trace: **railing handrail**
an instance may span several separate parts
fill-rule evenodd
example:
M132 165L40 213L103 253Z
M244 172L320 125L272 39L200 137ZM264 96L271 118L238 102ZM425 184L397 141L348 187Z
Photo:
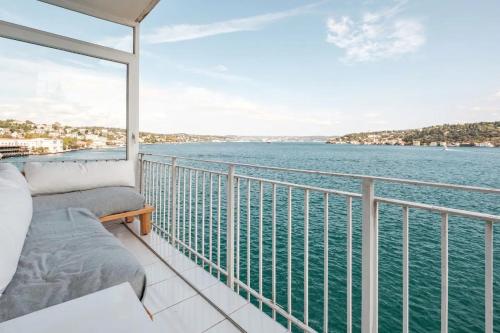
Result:
M432 205L421 203L409 201L395 199L380 197L375 197L375 201L381 203L392 204L397 205L402 207L415 208L434 212L445 213L455 216L459 216L485 221L496 223L500 222L500 216L484 213L466 210L445 207L443 206Z
M449 214L455 216L460 216L474 219L482 221L489 221L495 223L500 223L500 215L496 215L469 210L466 210L430 204L414 201L403 200L378 196L374 198L376 202L397 205L403 207L415 208L430 211ZM239 174L234 174L234 178L266 183L281 186L330 194L359 199L363 198L361 193L359 193L332 189L277 180L261 177L257 177ZM213 171L203 168L178 166L181 168L188 170L205 172L226 176L229 174L221 171ZM171 163L164 161L153 161L151 162L171 165ZM235 166L238 164L227 163L223 163L229 166ZM182 157L174 157L178 158L182 159Z
M343 177L352 178L360 180L365 180L365 179L391 183L396 183L409 185L433 187L465 191L486 193L491 194L500 194L500 189L495 188L444 183L433 182L410 179L405 179L389 177L345 173L292 168L277 167L260 165L217 160L208 160L172 155L145 153L141 153L139 155L172 158L174 157L178 159L197 162L218 164L227 165L232 165L236 166L274 171L279 171L318 175L324 176Z

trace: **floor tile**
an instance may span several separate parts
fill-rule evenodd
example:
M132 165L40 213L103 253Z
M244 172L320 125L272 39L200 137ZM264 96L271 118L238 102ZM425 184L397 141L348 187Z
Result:
M164 238L156 232L155 233L154 228L149 234L144 236L140 235L140 231L139 222L132 222L134 223L127 224L126 227L127 228L136 235L149 246L155 250L162 258L167 258L177 253L174 247Z
M226 320L225 320L221 322L212 327L202 333L241 333L241 331L234 326L230 321Z
M177 276L146 288L146 293L143 302L144 306L153 314L157 313L190 297L195 296L196 292Z
M286 332L287 330L285 327L276 322L270 317L266 315L253 305L249 303L229 316L240 325L249 333L259 333L264 332L268 333L281 332Z
M150 265L144 266L147 278L147 286L149 286L168 279L177 276L169 267L159 260L158 262Z
M138 239L122 224L117 227L113 227L109 230L134 256L138 260L140 264L144 266L152 264L159 261L159 258Z
M180 273L193 268L197 266L195 262L192 261L181 253L178 252L178 253L171 257L165 259L168 264L172 266L173 269Z
M219 322L223 321L225 318L199 295L188 299L167 309L156 314L153 321L157 325L164 327L166 332L179 333L200 333L215 325Z
M231 289L221 282L220 282L202 291L202 294L209 298L215 304L226 313L230 314L248 304L248 301L231 290Z
M200 267L194 267L190 269L183 272L182 275L185 278L199 290L203 290L216 284L220 282L217 279Z
M144 245L137 240L134 241L128 241L122 242L126 248L130 251L143 267L160 261L160 259L149 249Z

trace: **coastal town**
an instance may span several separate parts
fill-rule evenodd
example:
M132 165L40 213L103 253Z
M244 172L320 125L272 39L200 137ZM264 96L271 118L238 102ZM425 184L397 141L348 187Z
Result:
M333 144L373 145L384 145L446 147L500 147L500 122L489 122L457 125L442 125L410 130L389 131L357 133L334 137L316 136L225 136L181 134L164 134L140 132L139 142L143 144L202 142L322 142ZM76 127L64 125L56 122L51 124L38 124L28 120L24 121L14 120L0 120L0 154L4 157L20 156L35 154L48 154L85 149L102 149L126 146L126 133L124 129L99 127Z
M326 143L335 144L374 145L418 146L440 147L500 147L500 122L480 122L476 123L447 125L438 125L416 129L389 131L354 133L342 136L330 138Z
M39 154L50 154L76 150L91 149L101 149L123 147L126 143L126 129L99 127L77 127L64 125L57 122L50 124L38 124L30 120L23 121L10 119L8 120L0 120L0 153L4 158L9 157ZM304 141L313 142L326 142L329 137L313 136L309 137L301 136L271 136L267 137L257 136L232 136L198 135L181 133L173 134L162 134L146 132L141 132L139 136L139 143L144 144L181 143L212 142L300 142Z

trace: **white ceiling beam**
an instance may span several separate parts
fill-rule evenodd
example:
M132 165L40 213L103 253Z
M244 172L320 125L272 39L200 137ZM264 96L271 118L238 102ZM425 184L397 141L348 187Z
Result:
M137 17L135 21L138 23L140 23L152 10L159 2L161 0L151 0L148 6L146 6L142 13Z
M7 22L0 20L0 37L2 37L29 43L83 55L124 64L129 65L133 60L134 54L99 45L82 41L75 39L35 29Z

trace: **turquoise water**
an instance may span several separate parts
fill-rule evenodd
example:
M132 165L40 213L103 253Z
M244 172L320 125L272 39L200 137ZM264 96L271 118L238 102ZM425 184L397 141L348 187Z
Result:
M500 149L476 148L454 148L444 152L441 148L419 147L363 146L285 143L204 143L175 145L148 145L140 148L144 152L284 167L355 173L500 188ZM479 221L451 217L449 223L449 332L484 332L484 224ZM410 332L438 332L440 320L440 215L415 210L410 210ZM402 215L400 207L381 205L379 216L379 332L401 332L402 292ZM329 328L333 332L344 332L346 328L346 260L345 199L334 196L329 200L330 230L329 236L330 260ZM500 216L500 201L497 195L492 195L377 183L376 195L483 212ZM321 330L323 314L323 205L323 196L312 193L310 198L309 263L309 323L314 329ZM293 314L301 320L303 315L303 203L303 194L296 191L293 200ZM259 171L241 168L237 172L299 183L359 192L359 182L355 180ZM359 331L361 297L360 289L361 239L360 205L355 199L353 206L353 317L354 331ZM277 201L277 301L286 307L286 200ZM264 201L264 295L271 297L271 215L271 188L266 186ZM253 288L257 289L257 263L258 203L256 195L252 197L251 218L251 263L250 274ZM495 273L495 327L500 328L500 275L499 232L496 226L494 247ZM241 227L241 279L246 281L246 228L244 222ZM83 158L96 157L95 152L73 152L60 158ZM101 157L122 156L122 152L108 151L96 152ZM241 182L242 202L246 202L246 182ZM278 198L286 198L286 189L278 187ZM241 219L246 222L246 207L241 208ZM222 235L222 254L225 239ZM258 193L256 184L252 193ZM221 214L224 220L225 206Z

